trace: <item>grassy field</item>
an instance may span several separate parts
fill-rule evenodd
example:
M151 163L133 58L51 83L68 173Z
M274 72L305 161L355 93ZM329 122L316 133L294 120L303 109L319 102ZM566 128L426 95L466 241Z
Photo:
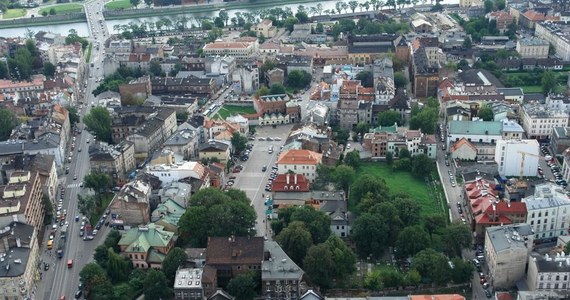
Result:
M105 4L105 8L110 9L125 9L132 8L132 5L129 0L116 0Z
M523 92L526 93L542 93L542 87L540 86L522 86Z
M92 215L90 217L90 223L94 226L97 224L107 208L110 203L114 197L114 193L107 193L103 195L102 206L96 209L96 212Z
M368 174L378 177L383 178L389 188L391 194L395 194L399 192L404 192L409 194L411 198L417 200L421 206L421 215L424 216L439 213L443 213L441 205L439 202L430 195L434 192L428 186L425 181L415 178L408 172L398 171L394 172L388 165L382 162L372 162L370 163L363 163L357 172L357 177L356 181L358 181L358 177ZM349 206L353 206L354 204L350 202Z
M18 9L7 9L7 10L2 16L3 19L11 19L25 16L26 14L26 9L20 8Z
M82 12L83 7L81 4L73 3L64 3L66 4L61 4L50 6L43 8L39 11L40 16L41 15L45 12L49 14L49 13L52 8L56 10L56 14L60 14L77 13Z
M256 113L255 109L253 107L245 106L227 105L223 105L219 110L214 117L214 119L225 119L230 116L240 114L252 114Z

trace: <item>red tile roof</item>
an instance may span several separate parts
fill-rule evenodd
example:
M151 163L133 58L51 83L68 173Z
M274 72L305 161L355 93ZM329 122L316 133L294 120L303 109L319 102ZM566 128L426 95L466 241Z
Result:
M278 159L277 164L300 165L316 165L321 163L322 159L322 154L317 153L313 151L307 150L299 150L293 149L288 151L281 154Z
M305 176L301 174L281 174L273 181L272 192L309 192L309 182Z
M451 154L452 153L459 149L460 147L465 146L466 146L472 149L476 152L477 150L475 146L466 139L465 138L461 138L460 140L453 144L450 150Z

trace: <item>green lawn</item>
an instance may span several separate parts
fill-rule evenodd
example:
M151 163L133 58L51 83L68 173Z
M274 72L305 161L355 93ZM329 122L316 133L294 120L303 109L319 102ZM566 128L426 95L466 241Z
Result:
M26 9L20 8L16 9L7 9L4 13L2 18L5 19L11 19L25 16L26 14Z
M41 15L45 12L49 14L49 13L52 8L56 10L56 14L61 14L78 13L82 12L83 7L81 4L75 3L64 3L66 4L61 4L50 6L40 9L39 14Z
M129 0L116 0L105 4L105 8L110 9L114 9L116 10L121 9L125 9L132 8L132 5Z
M110 203L114 197L114 193L107 193L102 196L103 198L101 207L97 208L95 213L91 215L89 219L91 224L94 226L97 224L107 208Z
M415 178L408 172L398 171L394 172L388 165L382 162L372 162L368 163L363 163L361 167L357 170L357 175L356 182L358 178L366 174L376 176L384 179L388 187L391 194L402 192L408 193L411 197L419 202L421 206L421 215L424 216L432 214L443 213L441 204L430 195L434 192L426 185L425 181ZM351 198L349 206L354 207L354 202Z
M245 106L227 105L223 105L214 117L214 119L225 119L230 116L240 114L255 114L256 112L254 108L250 106Z

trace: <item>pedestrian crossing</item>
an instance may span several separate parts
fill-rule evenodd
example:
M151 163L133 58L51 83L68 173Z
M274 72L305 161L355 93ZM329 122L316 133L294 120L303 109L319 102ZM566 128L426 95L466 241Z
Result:
M65 187L68 188L75 188L79 187L80 183L72 183L74 184L69 184Z

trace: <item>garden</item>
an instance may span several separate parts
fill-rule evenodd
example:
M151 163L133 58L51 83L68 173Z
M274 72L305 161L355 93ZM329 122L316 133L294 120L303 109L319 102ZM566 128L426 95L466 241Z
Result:
M80 4L76 3L64 3L66 4L61 4L50 6L48 6L39 10L39 14L42 15L52 15L63 14L78 13L82 12L83 8L84 7Z
M108 9L125 9L132 8L132 6L131 1L127 0L117 0L115 1L110 2L106 4L105 3L105 8Z
M254 114L256 113L255 109L251 106L226 105L223 105L215 115L212 119L224 119L224 121L227 117L240 114L241 115Z
M12 9L8 9L3 13L2 18L5 19L12 19L22 17L26 15L26 9L20 8L16 8Z

